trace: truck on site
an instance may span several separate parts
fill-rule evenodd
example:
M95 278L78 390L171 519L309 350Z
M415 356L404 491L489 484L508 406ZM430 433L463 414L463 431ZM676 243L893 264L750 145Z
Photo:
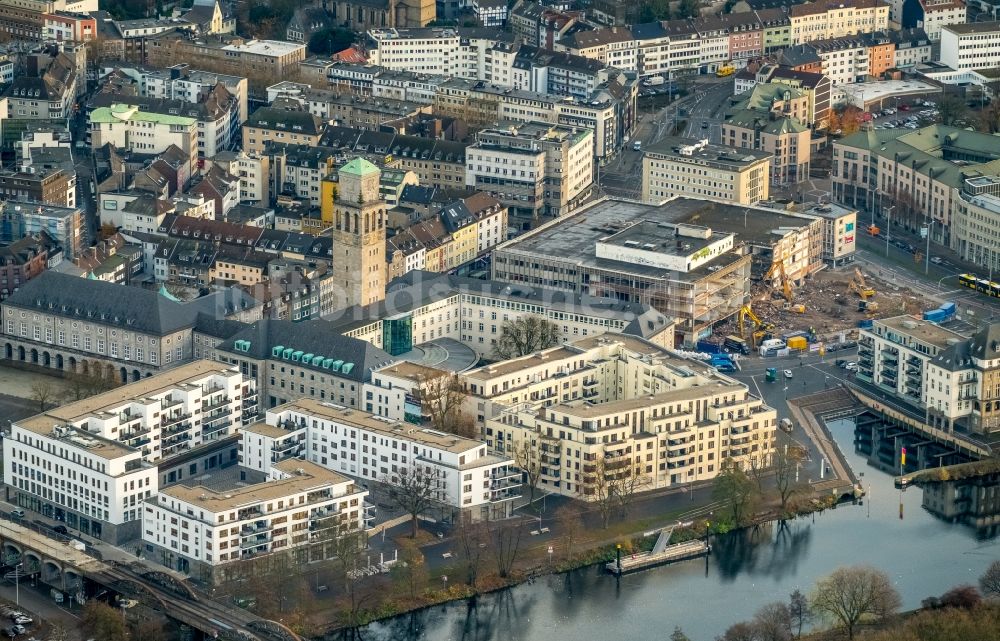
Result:
M765 378L766 382L777 382L777 369L773 367L769 367L771 368L767 368Z
M723 345L725 348L731 351L746 355L750 355L750 349L747 341L737 336L730 335L725 338Z
M697 351L710 354L714 354L722 352L722 348L721 345L705 340L699 340L696 344Z
M761 345L762 348L773 349L784 349L786 346L785 341L778 339L767 339L762 342Z

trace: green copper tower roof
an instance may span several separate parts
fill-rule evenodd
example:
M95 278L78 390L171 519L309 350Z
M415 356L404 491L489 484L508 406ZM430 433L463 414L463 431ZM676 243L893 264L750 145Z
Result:
M373 173L378 172L378 168L370 162L362 158L359 157L352 160L343 166L338 171L339 174L348 174L362 176Z

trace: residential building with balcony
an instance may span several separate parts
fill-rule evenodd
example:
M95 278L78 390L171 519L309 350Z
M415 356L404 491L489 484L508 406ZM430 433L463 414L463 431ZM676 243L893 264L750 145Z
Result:
M231 434L257 414L254 382L245 379L240 373L208 361L197 361L162 374L50 410L11 424L11 436L4 439L4 471L8 501L66 524L98 539L116 543L137 538L143 500L157 493L158 479L155 463Z
M980 436L990 440L1000 431L1000 324L993 323L970 335L911 316L901 316L875 321L871 329L861 330L857 379L905 404L929 427Z
M394 483L401 474L414 474L416 470L427 479L434 501L450 513L459 512L474 520L502 518L510 515L513 500L519 496L520 472L508 455L490 455L484 442L444 433L333 404L306 398L267 410L266 423L292 431L305 430L306 460L326 468L367 482Z
M481 408L486 443L501 456L525 450L538 462L539 490L594 501L612 485L620 482L639 492L712 479L729 463L745 467L768 463L775 447L776 411L749 393L748 388L701 362L677 358L673 353L637 338L611 334L583 339L521 358L500 362L467 372L460 377L470 395L468 403Z
M368 493L348 478L308 461L290 459L266 465L264 474L255 475L257 482L246 482L232 488L218 489L197 485L178 484L161 489L145 501L143 507L142 536L147 558L212 584L231 578L227 569L239 562L279 552L293 554L296 562L305 563L333 558L337 538L345 534L362 531L369 523L374 508L364 501Z

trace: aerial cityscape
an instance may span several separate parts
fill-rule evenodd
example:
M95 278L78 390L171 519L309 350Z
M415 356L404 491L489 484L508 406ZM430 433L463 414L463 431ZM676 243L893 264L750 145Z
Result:
M1000 641L1000 0L0 0L0 633L21 641L634 641L960 641Z

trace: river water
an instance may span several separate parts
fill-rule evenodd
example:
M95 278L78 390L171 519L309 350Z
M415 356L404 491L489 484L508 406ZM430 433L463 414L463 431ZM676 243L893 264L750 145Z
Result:
M624 576L619 581L595 567L549 577L478 599L477 603L457 602L375 623L359 631L357 637L368 641L560 641L666 639L677 625L696 641L710 641L735 622L750 618L762 604L786 598L796 588L808 593L815 581L839 566L866 563L886 571L894 581L906 608L916 607L922 599L963 583L976 583L979 575L1000 555L1000 542L995 533L941 520L921 507L922 493L917 487L901 493L893 488L892 477L871 467L853 449L853 422L836 421L829 427L853 469L864 474L863 483L872 489L865 505L847 505L780 526L774 524L757 530L731 534L715 541L712 556Z

